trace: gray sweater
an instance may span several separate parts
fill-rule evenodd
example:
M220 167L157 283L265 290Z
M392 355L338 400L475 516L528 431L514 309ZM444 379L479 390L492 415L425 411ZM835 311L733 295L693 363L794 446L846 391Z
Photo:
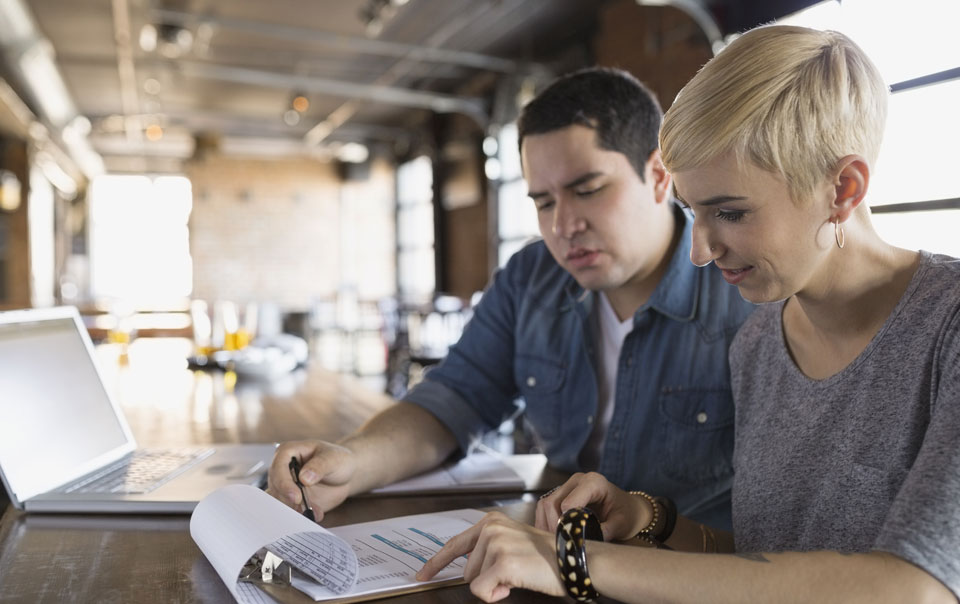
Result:
M809 379L797 368L786 347L780 319L784 302L763 305L744 325L731 347L730 358L736 415L736 441L734 454L733 523L738 551L797 551L826 549L853 552L880 550L895 554L926 570L960 597L960 260L922 252L920 264L901 300L866 349L842 371L824 380Z

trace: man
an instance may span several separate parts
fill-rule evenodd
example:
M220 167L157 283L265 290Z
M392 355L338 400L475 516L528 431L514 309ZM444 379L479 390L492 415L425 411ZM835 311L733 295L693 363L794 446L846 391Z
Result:
M560 78L523 109L518 125L524 174L537 209L542 240L521 250L496 274L460 340L445 360L399 403L338 444L304 441L282 444L270 472L270 492L290 505L299 505L301 496L288 471L290 457L300 455L306 463L300 476L314 509L328 510L350 496L436 466L457 450L464 453L474 440L509 416L516 396L524 397L527 422L552 465L566 471L597 470L622 488L648 490L674 498L681 513L719 527L728 527L734 416L727 364L727 345L753 307L726 286L716 268L696 268L689 261L691 220L671 201L671 179L662 164L656 143L662 112L652 93L626 72L595 67Z

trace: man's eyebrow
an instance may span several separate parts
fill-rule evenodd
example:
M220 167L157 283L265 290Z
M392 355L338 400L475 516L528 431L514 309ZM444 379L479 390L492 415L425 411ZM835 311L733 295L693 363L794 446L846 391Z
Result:
M567 189L571 189L576 187L589 181L603 174L597 170L593 172L589 172L576 178L573 180L563 185L563 188Z
M563 185L562 188L567 189L571 189L590 181L603 174L603 172L597 171L592 171L584 174ZM534 191L528 192L528 196L534 199L540 198L548 195L548 192Z

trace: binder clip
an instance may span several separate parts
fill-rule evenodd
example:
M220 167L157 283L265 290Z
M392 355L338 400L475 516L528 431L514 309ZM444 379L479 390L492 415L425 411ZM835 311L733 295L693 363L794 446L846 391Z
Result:
M293 571L291 566L279 557L264 548L254 554L242 568L238 581L258 584L287 586L291 584Z

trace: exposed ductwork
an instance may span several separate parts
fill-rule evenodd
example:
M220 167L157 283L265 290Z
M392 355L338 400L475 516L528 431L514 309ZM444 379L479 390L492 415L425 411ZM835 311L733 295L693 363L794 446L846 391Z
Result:
M86 177L91 179L104 171L102 160L89 144L86 136L89 130L89 121L79 115L55 61L53 46L39 31L27 7L22 0L0 0L0 43L7 63L13 75L24 88L28 100L36 109L40 119L66 149L69 155ZM40 132L34 127L34 133Z

